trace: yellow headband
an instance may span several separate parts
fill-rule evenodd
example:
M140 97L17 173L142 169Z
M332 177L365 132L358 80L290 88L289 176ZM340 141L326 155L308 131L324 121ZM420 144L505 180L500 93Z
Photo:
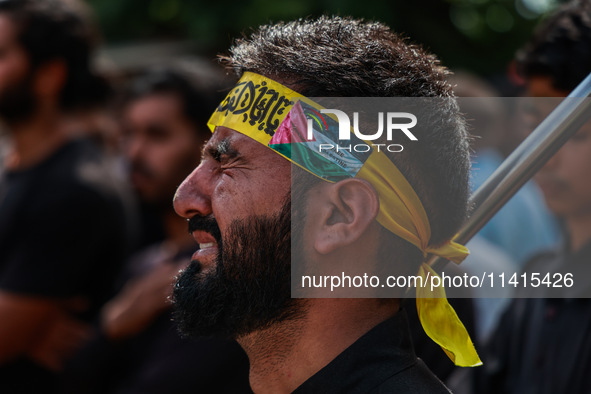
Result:
M212 131L218 126L223 126L237 131L272 149L289 160L325 180L338 179L343 176L358 177L371 183L377 191L380 203L377 219L380 224L390 231L419 248L425 256L431 253L459 263L470 253L465 247L450 240L441 245L435 246L429 244L431 233L429 221L420 199L403 175L384 153L373 148L363 157L350 157L343 162L342 157L336 158L329 155L310 157L304 152L292 152L294 145L291 123L302 118L304 111L322 110L321 106L296 92L272 80L257 74L246 72L240 80L218 107L210 118L208 125ZM476 366L482 364L466 330L446 298L444 287L434 288L417 286L417 309L421 323L425 331L445 352L457 366ZM429 276L438 275L424 262L418 273L425 279Z

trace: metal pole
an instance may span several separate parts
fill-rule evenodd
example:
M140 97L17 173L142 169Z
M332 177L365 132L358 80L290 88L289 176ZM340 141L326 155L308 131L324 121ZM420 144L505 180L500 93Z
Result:
M573 135L591 118L591 74L590 74L550 114L507 158L493 174L471 196L470 203L474 208L471 215L455 237L455 241L465 245L498 211L566 142ZM428 261L435 269L443 267L447 260L435 256Z

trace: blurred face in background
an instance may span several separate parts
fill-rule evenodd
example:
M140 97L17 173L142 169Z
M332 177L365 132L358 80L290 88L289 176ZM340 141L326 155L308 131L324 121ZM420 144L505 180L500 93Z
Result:
M591 182L589 181L591 172L591 122L588 122L572 137L566 143L542 168L538 173L535 178L542 190L548 206L556 215L567 218L591 214ZM528 82L528 95L532 97L564 97L569 93L553 88L551 78L542 76L531 78Z
M27 54L22 46L18 43L17 36L17 30L14 24L7 15L0 13L0 117L9 124L15 122L25 119L31 115L35 107L35 101L33 91L33 78L30 74L31 70Z
M123 122L126 133L126 152L130 165L130 175L133 186L143 201L151 205L172 209L172 201L176 188L181 184L183 180L199 163L203 139L198 133L195 126L184 116L182 102L174 93L155 93L140 98L130 102L124 110Z

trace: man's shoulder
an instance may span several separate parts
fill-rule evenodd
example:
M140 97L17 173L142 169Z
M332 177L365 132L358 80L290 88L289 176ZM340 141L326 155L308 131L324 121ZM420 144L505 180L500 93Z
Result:
M443 384L414 353L405 311L401 309L392 317L373 328L345 350L327 365L301 385L295 392L299 394L322 392L326 394L333 393L390 393L394 392L409 393L450 393Z
M103 153L90 141L82 139L69 142L38 168L28 174L30 184L29 197L37 201L29 206L33 208L46 209L48 206L59 212L67 210L86 209L104 209L109 206L119 206L124 193L119 179Z
M446 394L451 393L446 387L427 367L419 358L416 363L410 367L391 376L386 380L380 384L370 392L376 394L397 392L419 394Z

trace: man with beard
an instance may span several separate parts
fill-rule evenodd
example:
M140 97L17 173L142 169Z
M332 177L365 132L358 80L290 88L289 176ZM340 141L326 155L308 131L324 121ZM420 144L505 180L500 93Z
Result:
M406 42L382 24L336 17L323 17L316 20L303 20L260 27L249 39L238 40L226 62L242 78L216 110L208 123L215 133L205 146L202 162L177 190L175 211L189 220L189 230L201 246L175 286L176 318L183 332L193 336L215 334L236 338L249 356L251 388L257 393L426 392L449 392L413 353L404 310L399 310L399 299L355 298L291 298L291 258L303 259L308 266L360 267L368 272L386 253L397 271L425 276L436 275L423 261L428 252L459 261L468 251L450 240L466 215L469 161L467 135L450 87L445 81L447 73L435 57ZM307 97L406 97L439 98L441 105L431 106L433 116L421 118L420 143L410 144L408 151L393 154L373 151L353 177L325 156L299 160L297 146L282 141L296 141L293 131L304 106L320 113L321 107ZM445 298L416 299L423 328L459 366L480 365L467 333ZM326 138L314 131L314 138Z
M0 1L0 115L9 132L12 149L9 153L0 180L0 391L8 393L51 393L56 389L56 375L65 359L87 335L86 328L80 321L89 319L103 303L109 286L125 253L126 227L124 204L100 151L91 143L81 138L85 131L72 132L67 114L105 99L106 82L91 71L90 62L95 37L81 10L73 2L21 0Z
M172 291L174 275L188 264L196 246L195 241L187 232L186 221L174 213L171 202L176 188L198 163L203 145L208 133L205 125L211 111L219 100L219 78L212 72L198 79L180 69L158 68L147 71L133 80L122 108L122 119L127 141L126 155L129 160L132 183L140 199L158 213L163 224L165 239L140 250L131 257L124 274L125 283L121 291L102 308L98 333L68 365L64 391L68 393L165 393L249 393L248 378L248 361L245 354L235 341L209 338L189 339L180 337L171 320L169 296Z
M536 180L542 190L549 209L563 221L565 232L564 243L557 248L539 254L529 261L523 275L538 275L542 281L535 294L544 298L528 298L530 289L521 288L502 318L487 348L486 377L477 391L485 393L591 393L591 334L591 282L589 272L589 260L591 256L591 184L588 179L591 168L591 123L587 122L544 166L536 175ZM539 112L547 112L549 97L566 97L591 71L591 3L587 1L574 1L561 7L542 24L523 50L518 53L517 64L525 80L528 96L538 98L532 100ZM573 284L557 282L557 278L572 277ZM551 277L551 286L543 285Z

